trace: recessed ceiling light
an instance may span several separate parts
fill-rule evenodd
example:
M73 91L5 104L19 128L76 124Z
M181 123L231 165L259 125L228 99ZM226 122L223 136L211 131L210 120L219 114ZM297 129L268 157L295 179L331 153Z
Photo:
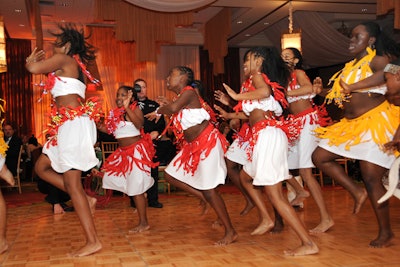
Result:
M250 34L245 34L246 37L250 37L252 35Z
M25 27L25 24L19 24L20 27Z
M21 13L23 11L20 9L15 9L14 11L17 13Z
M262 23L265 25L269 25L271 23L267 22Z
M237 21L237 24L242 24L244 22L240 20L241 21Z

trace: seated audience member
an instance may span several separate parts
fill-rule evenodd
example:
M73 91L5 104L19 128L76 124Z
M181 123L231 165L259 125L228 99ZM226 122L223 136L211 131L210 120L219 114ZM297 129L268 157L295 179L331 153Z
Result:
M49 183L39 178L38 179L38 190L42 193L47 195L45 198L46 202L52 204L53 208L53 213L56 214L62 214L66 212L70 212L74 211L74 208L69 206L64 202L66 202L70 200L70 196L65 192L61 190Z
M6 122L3 126L4 138L5 141L8 146L8 147L5 164L14 176L18 175L17 174L18 159L21 145L23 144L22 139L15 134L15 129L11 124L7 123Z
M26 155L27 157L25 161L26 166L25 164L26 171L25 175L26 179L31 179L32 181L36 178L36 174L34 170L34 165L35 163L42 151L42 145L38 143L37 139L33 134L28 140L25 150L26 150Z

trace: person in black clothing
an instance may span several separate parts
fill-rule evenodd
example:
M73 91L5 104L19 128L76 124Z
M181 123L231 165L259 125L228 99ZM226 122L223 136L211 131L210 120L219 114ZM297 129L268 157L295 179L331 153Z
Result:
M6 122L3 126L4 138L5 141L8 146L8 150L7 151L5 164L14 176L18 175L17 174L18 159L21 146L23 145L22 139L15 134L15 129L11 124L7 123Z
M148 120L149 119L145 118L144 125L144 132L150 134L156 149L156 155L153 161L156 162L160 162L160 165L167 165L169 160L163 157L168 154L167 152L172 144L171 140L158 140L158 138L162 133L166 125L163 116L157 122ZM158 108L159 104L155 101L151 100L147 97L147 84L145 80L141 79L137 79L134 81L134 85L139 85L141 88L140 92L137 93L138 99L138 104L144 115L152 112ZM151 169L151 175L155 181L154 185L147 191L148 206L155 208L161 208L164 206L158 200L158 167ZM134 207L134 203L131 198L131 206Z

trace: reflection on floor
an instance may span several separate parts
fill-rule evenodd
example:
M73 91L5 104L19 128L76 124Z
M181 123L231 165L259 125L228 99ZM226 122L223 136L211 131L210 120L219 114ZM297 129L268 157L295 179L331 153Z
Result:
M254 208L248 215L241 217L239 214L244 204L242 196L231 186L222 186L221 191L233 223L239 235L237 242L224 247L216 247L212 243L223 236L223 228L212 229L211 224L217 218L212 210L203 217L199 216L200 210L197 199L182 192L172 192L171 195L160 194L160 200L165 206L161 209L148 208L148 216L151 227L149 231L138 234L128 234L128 230L137 223L137 215L129 205L129 198L121 196L114 196L106 208L97 210L95 216L96 227L104 248L99 253L83 258L68 258L67 253L83 245L83 234L75 212L55 216L51 214L51 207L43 201L43 195L23 187L23 195L3 190L8 206L8 225L7 238L10 246L10 250L0 256L0 266L113 266L297 266L346 266L350 267L369 266L398 266L400 259L400 243L396 237L391 247L380 249L367 248L369 241L377 236L377 227L370 203L366 203L359 214L355 216L351 214L353 201L346 191L339 187L324 187L324 196L328 207L336 223L334 227L326 233L313 237L320 248L320 254L303 257L287 257L282 254L283 250L296 247L300 242L288 225L281 234L265 234L261 236L251 236L250 232L256 227L258 221L257 212ZM314 227L319 222L319 215L312 197L306 199L304 209L296 213L308 228ZM391 198L391 214L394 234L400 237L400 200Z

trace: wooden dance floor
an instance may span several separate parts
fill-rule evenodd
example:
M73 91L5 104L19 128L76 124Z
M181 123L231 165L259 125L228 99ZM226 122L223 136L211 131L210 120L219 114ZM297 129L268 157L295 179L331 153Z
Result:
M395 237L390 247L379 249L368 248L368 243L377 235L377 225L370 205L367 201L358 215L352 215L353 201L347 192L340 187L324 187L324 197L336 224L328 233L313 236L320 249L320 253L312 256L292 257L283 255L283 250L297 247L301 242L287 225L281 234L265 234L261 236L251 236L250 232L258 225L257 213L255 209L242 218L239 214L244 205L244 199L233 186L226 185L219 188L225 201L234 226L239 235L238 241L222 248L212 244L223 236L223 227L211 228L212 222L217 218L213 210L201 218L197 199L182 192L171 192L171 195L160 193L160 200L165 206L161 209L148 208L148 218L152 228L148 232L136 234L128 234L128 230L137 224L137 215L129 205L129 198L121 196L114 196L106 208L97 210L95 214L95 223L103 248L99 253L81 258L70 258L66 254L84 245L83 233L75 212L52 216L51 206L43 201L44 196L30 188L23 188L22 196L14 191L2 190L8 205L8 225L7 238L10 247L8 251L0 256L0 266L58 266L62 267L115 266L186 266L297 266L338 266L355 267L400 266L400 200L391 198L391 218ZM310 197L305 202L305 208L297 213L308 229L314 227L319 221L319 215L314 200Z

